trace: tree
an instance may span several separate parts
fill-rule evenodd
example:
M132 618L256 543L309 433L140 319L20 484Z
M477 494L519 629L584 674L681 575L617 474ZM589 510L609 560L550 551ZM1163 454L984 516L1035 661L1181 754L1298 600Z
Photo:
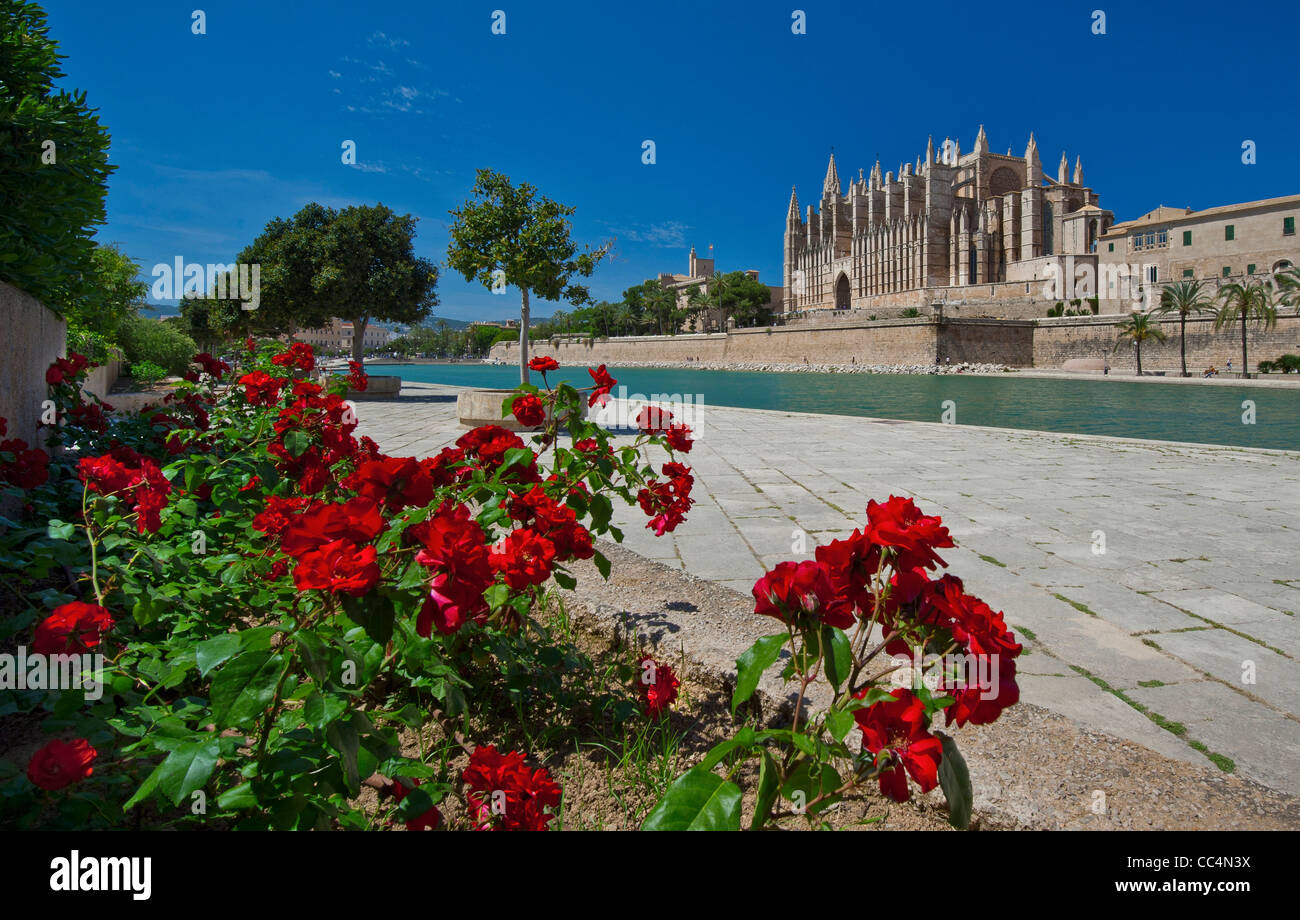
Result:
M1156 312L1164 315L1178 313L1180 325L1180 346L1181 376L1189 377L1186 360L1185 330L1188 316L1213 311L1213 303L1201 280L1183 280L1163 287Z
M54 90L53 81L64 77L56 42L48 38L45 13L37 4L15 0L0 0L0 203L0 279L16 285L61 314L95 292L94 228L104 223L107 180L114 167L108 164L109 135L87 103L85 93Z
M577 210L538 195L534 187L524 182L515 187L506 175L480 168L471 192L472 199L450 214L455 218L449 234L448 265L468 281L476 279L490 289L499 289L502 284L516 287L521 291L520 382L529 383L530 295L551 301L564 300L577 306L590 301L587 287L574 283L574 279L590 277L599 261L610 252L610 242L595 250L579 248L571 239L569 217Z
M1247 359L1247 327L1249 322L1262 323L1267 330L1276 325L1277 313L1272 294L1272 284L1258 280L1244 280L1240 282L1226 285L1220 290L1219 295L1222 305L1215 319L1215 330L1240 320L1242 357L1241 372L1243 379L1249 379Z
M1143 313L1134 313L1119 324L1119 341L1130 340L1135 347L1136 357L1136 376L1142 376L1141 355L1142 342L1149 340L1160 342L1166 341L1167 337L1158 324L1152 322L1151 314Z

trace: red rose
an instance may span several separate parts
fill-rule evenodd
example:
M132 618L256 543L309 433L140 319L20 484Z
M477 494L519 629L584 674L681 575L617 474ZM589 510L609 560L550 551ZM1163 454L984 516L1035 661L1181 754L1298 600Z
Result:
M295 367L300 370L306 372L313 370L315 365L313 351L310 345L303 343L293 343L288 351L271 357L272 363L278 366L289 367Z
M56 739L49 742L32 756L27 771L27 776L33 784L47 791L60 790L93 774L92 764L98 753L85 739L78 738L69 742Z
M638 687L642 697L643 705L647 715L656 717L669 710L676 698L680 682L669 664L659 662L651 656L645 655L639 660L639 670Z
M605 404L608 394L617 383L616 379L609 375L603 363L597 369L593 370L589 368L588 372L593 379L595 385L589 400L589 407Z
M782 562L756 582L751 592L756 601L755 614L772 616L784 622L801 628L810 625L815 621L826 620L835 594L824 566L814 561ZM845 627L836 621L830 624ZM847 625L853 624L850 618Z
M924 704L908 688L899 688L892 691L893 700L878 702L868 707L854 711L854 716L862 732L864 748L877 755L886 754L885 758L877 757L877 764L892 764L879 777L879 786L882 794L896 801L907 801L910 797L907 774L915 780L923 793L932 790L938 783L938 769L942 756L942 743L927 731ZM865 696L865 689L858 694L859 698Z
M897 568L908 569L920 566L932 570L947 563L934 552L934 548L947 548L955 545L940 517L923 515L912 500L891 495L886 503L869 502L866 511L869 524L863 533L875 544L885 547L894 547L896 554L895 564Z
M548 356L538 356L532 358L529 362L529 368L534 371L540 372L544 374L550 371L556 370L560 366L556 360Z
M417 634L426 638L431 637L433 627L441 634L448 635L455 633L469 621L484 616L490 610L482 594L488 583L472 583L458 579L445 572L437 575L431 580L428 593L417 617L416 626Z
M375 502L382 502L389 511L396 512L408 507L423 507L433 500L435 482L421 463L413 458L396 458L386 457L359 463L355 472L343 482L344 487L356 490L359 495Z
M674 416L670 411L657 406L645 406L639 412L636 419L636 426L643 432L652 434L666 431Z
M533 770L526 766L522 753L499 754L493 746L481 745L475 749L462 776L467 788L466 796L479 830L544 830L555 815L545 812L546 808L559 808L562 790L543 767Z
M34 633L32 652L39 655L80 654L98 646L104 633L113 627L113 620L108 610L96 604L73 601L55 608L37 627Z
M259 369L242 376L237 382L245 387L245 399L251 405L259 405L270 406L278 402L280 397L280 391L285 382L281 379L274 378Z
M383 529L383 520L376 502L364 497L356 497L342 504L321 504L300 513L284 528L281 546L283 552L296 558L334 541L345 540L351 543L362 544L373 540ZM272 501L268 500L268 511L272 511ZM285 506L276 504L277 510ZM258 526L256 517L253 526Z
M0 441L0 453L8 453L13 455L14 459L11 463L0 458L0 483L8 483L24 490L34 489L48 481L49 476L48 467L50 458L46 452L38 448L31 448L23 438Z
M490 560L493 569L502 574L512 590L518 591L533 585L539 585L550 577L556 554L555 545L548 539L522 527L513 531L491 551Z
M546 411L542 401L534 394L523 394L515 398L512 403L511 410L517 421L525 428L533 428L542 425L546 418Z
M375 546L358 547L345 539L339 539L301 556L294 571L294 581L298 590L327 590L334 593L344 593L354 597L363 596L378 584L381 573L376 561L377 553Z
M681 424L668 426L665 432L668 445L672 450L684 453L689 452L694 444L691 435L691 430L688 426Z
M365 372L361 363L353 360L349 360L349 372L346 378L350 389L359 392L364 392L368 387L368 377Z
M199 364L204 372L210 375L219 381L224 373L229 371L230 367L227 362L216 359L209 353L205 352L194 355L193 362Z

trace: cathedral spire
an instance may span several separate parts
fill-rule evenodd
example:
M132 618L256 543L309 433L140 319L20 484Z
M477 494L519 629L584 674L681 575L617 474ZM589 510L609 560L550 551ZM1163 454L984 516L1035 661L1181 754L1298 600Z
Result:
M975 143L975 152L979 154L987 154L989 150L988 142L984 127L981 123Z
M1077 156L1073 176L1073 184L1081 186L1083 185L1083 175L1081 163L1081 157Z
M1040 185L1042 178L1042 167L1034 134L1031 133L1025 153L1026 167L1026 184L1031 187Z
M1059 184L1066 184L1068 180L1069 169L1067 156L1064 150L1058 168L1058 175L1057 180Z
M796 193L795 186L792 185L792 192L789 204L787 218L788 222L798 222L800 218L800 211Z
M934 151L933 138L932 134L929 138L927 146L925 163L928 165L934 163Z
M832 152L830 156L828 167L823 187L823 193L824 197L832 194L839 197L841 190L834 153Z

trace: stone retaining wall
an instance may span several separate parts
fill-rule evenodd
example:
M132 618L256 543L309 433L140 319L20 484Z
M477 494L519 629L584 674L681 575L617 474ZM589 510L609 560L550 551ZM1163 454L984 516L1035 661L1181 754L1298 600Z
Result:
M0 282L0 329L4 330L7 339L0 362L0 416L8 420L8 438L21 438L33 446L42 446L37 434L42 402L49 397L44 372L55 359L64 355L66 343L66 323L32 296L4 282Z
M1135 370L1133 348L1126 344L1115 350L1122 314L1096 316L1028 319L1024 320L948 318L939 323L929 317L840 324L822 327L794 326L734 330L724 334L632 337L605 339L567 338L533 342L532 353L551 356L562 363L591 365L633 362L689 362L729 364L842 364L913 365L984 363L1058 370L1071 360L1107 358L1115 371ZM1189 371L1198 373L1212 364L1225 371L1229 357L1240 372L1240 327L1214 331L1212 316L1189 319L1187 337ZM1258 361L1300 351L1300 316L1282 315L1273 331L1249 327L1248 346L1252 374ZM1143 370L1177 372L1179 367L1178 323L1176 318L1159 320L1168 342L1143 345ZM517 363L518 343L503 342L493 345L489 356L504 363Z

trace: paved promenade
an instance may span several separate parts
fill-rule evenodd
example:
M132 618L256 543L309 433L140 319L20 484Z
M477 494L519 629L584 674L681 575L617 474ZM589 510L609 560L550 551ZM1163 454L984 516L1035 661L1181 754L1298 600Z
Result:
M960 546L942 554L969 589L1002 611L1029 651L1021 660L1022 697L1098 729L1187 761L1206 764L1207 754L1232 760L1238 773L1296 795L1300 790L1300 454L718 407L709 406L689 461L696 473L695 508L676 533L654 538L638 508L618 511L630 550L748 594L756 577L781 560L809 558L815 546L862 526L866 501L896 494L913 497L925 512L941 514ZM369 434L386 453L425 456L452 442L462 431L455 419L455 388L409 383L398 401L359 403L360 434Z

